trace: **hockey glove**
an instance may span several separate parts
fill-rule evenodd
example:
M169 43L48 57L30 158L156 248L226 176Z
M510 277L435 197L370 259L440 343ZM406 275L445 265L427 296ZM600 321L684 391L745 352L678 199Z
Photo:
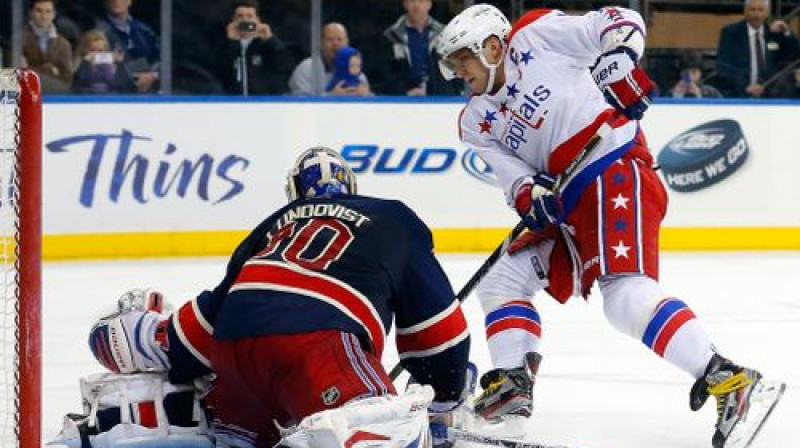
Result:
M168 358L162 347L156 342L156 333L157 329L162 331L167 322L159 313L151 311L125 311L101 319L92 327L89 337L89 345L94 356L103 366L116 373L130 373L168 370L170 366Z
M608 103L621 112L628 118L634 120L641 120L650 103L650 95L656 86L653 82L637 63L638 57L629 49L625 47L620 47L602 55L591 71L593 78L602 91Z
M167 304L163 294L158 291L150 289L140 289L136 288L126 292L118 299L118 311L121 313L129 311L154 311L158 313L171 312L171 306Z
M557 223L561 220L563 211L560 197L552 191L556 181L555 177L542 171L531 178L523 179L516 188L513 205L528 229L538 232L546 229L550 226Z

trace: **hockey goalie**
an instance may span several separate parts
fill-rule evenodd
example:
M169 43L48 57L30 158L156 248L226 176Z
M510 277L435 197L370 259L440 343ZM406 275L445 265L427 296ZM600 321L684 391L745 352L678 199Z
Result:
M210 446L244 448L280 446L291 447L350 447L357 443L389 447L448 445L447 431L431 434L429 425L451 425L465 402L468 377L469 332L458 301L433 252L431 233L424 223L402 202L356 195L355 175L336 151L316 146L302 153L286 178L289 203L268 217L249 234L233 253L222 281L169 314L164 313L163 297L151 291L134 291L121 298L117 312L99 320L90 331L89 344L96 359L111 372L83 379L84 416L70 418L57 442L72 447L159 447L204 448ZM396 323L396 342L402 365L415 381L400 395L379 361L392 323ZM179 393L185 393L187 399L178 403Z

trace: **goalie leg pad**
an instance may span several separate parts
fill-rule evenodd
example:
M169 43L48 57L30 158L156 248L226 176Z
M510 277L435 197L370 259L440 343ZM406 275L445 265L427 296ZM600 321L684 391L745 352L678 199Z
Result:
M403 396L395 396L373 397L350 402L340 408L317 413L305 418L282 439L278 446L293 448L337 448L369 441L369 445L375 447L386 447L429 446L430 435L427 409L432 401L434 393L430 386L412 384Z
M199 398L203 391L188 385L176 385L166 381L166 373L153 373L120 375L104 372L82 378L80 383L84 415L69 414L65 419L62 431L51 444L61 444L76 448L108 448L124 446L134 448L166 447L175 448L213 448L204 411Z

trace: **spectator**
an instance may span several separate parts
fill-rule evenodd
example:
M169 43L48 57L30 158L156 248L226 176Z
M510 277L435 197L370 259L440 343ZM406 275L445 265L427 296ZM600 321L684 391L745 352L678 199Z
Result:
M717 56L718 72L730 91L727 95L737 97L754 97L773 96L774 91L765 91L765 83L775 76L782 66L800 57L800 45L783 20L776 20L766 27L769 10L769 0L745 0L744 19L723 28L720 37Z
M369 94L369 86L362 82L362 57L360 52L354 48L347 46L338 50L334 59L334 73L326 87L326 92L331 92L335 89L345 90L346 89L353 89L360 95L365 95Z
M94 94L132 93L136 91L136 86L123 65L124 55L122 51L117 50L112 52L109 44L104 33L98 30L90 30L82 36L78 49L79 61L77 70L73 81L72 90L77 93Z
M325 25L322 30L321 47L321 55L324 74L318 77L321 82L320 89L324 89L330 81L334 74L334 59L338 50L349 45L349 40L346 28L340 23L332 22ZM315 89L312 56L302 61L295 69L291 76L289 83L291 93L295 95L316 95ZM362 83L359 87L346 88L338 86L324 94L331 95L359 95L364 96L370 94L369 83L366 76L363 72L359 77Z
M680 73L681 77L677 83L671 90L671 95L676 98L721 98L722 96L719 90L712 86L703 83L702 79L703 75L702 70L702 58L699 53L692 51L686 54L682 59L682 65Z
M22 52L28 66L38 73L41 80L43 93L68 93L73 74L72 55L71 44L59 33L54 25L56 10L55 0L33 0L30 9L30 21L22 29Z
M273 34L270 25L261 21L256 0L239 0L234 3L233 16L227 27L227 39L223 60L226 71L224 77L228 93L244 95L259 94L282 94L288 92L288 79L292 69L291 56L281 40Z
M97 22L97 28L105 33L111 48L115 51L120 50L124 52L124 60L125 66L136 85L138 91L144 93L157 91L159 48L158 37L150 26L132 17L129 12L132 0L105 0L106 15Z
M406 14L402 16L392 25L385 29L381 41L379 63L374 70L380 79L376 83L376 91L383 94L416 96L429 95L457 95L463 93L464 85L462 80L445 81L438 69L438 58L434 51L434 41L444 26L429 15L433 0L404 0L403 4Z

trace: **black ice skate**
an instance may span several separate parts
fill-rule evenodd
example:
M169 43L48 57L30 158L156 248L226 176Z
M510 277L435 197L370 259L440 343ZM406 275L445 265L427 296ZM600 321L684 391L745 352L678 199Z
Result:
M774 408L785 389L785 383L765 381L759 371L741 367L715 353L706 370L705 375L696 381L690 393L690 408L695 411L701 408L709 396L714 396L717 402L717 412L718 416L712 441L713 448L745 448L749 446Z
M491 422L501 421L506 416L530 417L533 407L533 388L542 356L535 352L530 352L525 355L523 367L512 369L495 369L484 374L481 378L480 383L484 391L475 401L474 408L476 414Z

